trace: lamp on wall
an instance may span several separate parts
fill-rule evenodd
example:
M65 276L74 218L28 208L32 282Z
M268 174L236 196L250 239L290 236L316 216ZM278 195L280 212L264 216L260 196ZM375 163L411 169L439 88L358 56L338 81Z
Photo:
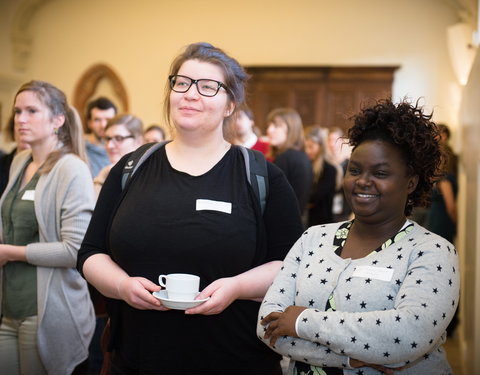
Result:
M470 25L464 22L459 22L447 28L447 40L450 59L456 76L459 83L463 86L467 83L469 74L474 60L478 44L475 43L474 30Z

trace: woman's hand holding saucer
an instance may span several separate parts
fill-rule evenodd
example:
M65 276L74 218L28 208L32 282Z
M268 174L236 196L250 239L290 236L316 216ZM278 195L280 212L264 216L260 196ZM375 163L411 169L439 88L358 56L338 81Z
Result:
M195 299L204 299L210 296L210 299L204 303L196 307L188 309L184 312L187 314L195 314L212 315L221 313L226 308L234 301L238 298L240 290L239 281L234 277L229 278L224 278L216 280L206 287Z
M152 295L152 293L161 290L160 286L143 277L126 277L120 281L117 288L119 297L133 307L142 310L159 310L163 311L168 309L163 306L159 300Z

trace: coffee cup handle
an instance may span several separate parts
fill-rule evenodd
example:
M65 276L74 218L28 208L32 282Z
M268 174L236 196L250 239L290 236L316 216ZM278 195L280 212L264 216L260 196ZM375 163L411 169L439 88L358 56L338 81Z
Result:
M166 286L166 279L167 275L162 275L164 274L160 275L158 279L159 281L159 285L165 288ZM165 282L164 280L165 278Z

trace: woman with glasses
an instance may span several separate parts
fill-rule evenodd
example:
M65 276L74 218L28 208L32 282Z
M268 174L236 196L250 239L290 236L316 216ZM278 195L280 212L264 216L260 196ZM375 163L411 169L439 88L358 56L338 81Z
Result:
M50 83L39 81L30 81L22 86L16 94L13 107L14 124L18 144L26 143L30 148L15 155L10 170L9 181L0 201L1 212L0 223L0 374L43 374L58 375L71 374L78 365L86 360L95 325L94 311L88 292L87 284L75 268L78 251L92 214L95 200L91 174L86 163L82 129L77 113L68 106L64 93Z
M101 191L93 217L82 246L78 268L91 283L109 299L109 313L111 321L111 374L268 374L281 374L280 356L267 349L258 339L255 332L256 317L260 301L281 265L281 260L302 230L294 193L280 170L272 164L268 164L268 198L264 214L246 177L245 162L241 149L225 141L223 134L224 120L233 114L244 101L247 76L238 62L219 49L207 43L196 43L188 46L173 62L168 79L165 107L166 120L172 127L173 140L153 153L139 168L125 189L121 189L121 176L127 157L122 158L112 169ZM188 273L200 276L200 293L196 299L209 299L200 305L180 310L166 308L152 293L160 291L158 275L170 273Z
M127 114L118 115L108 121L104 131L103 141L111 164L103 168L94 179L95 189L98 197L101 188L112 167L120 160L122 156L133 151L143 144L143 123L138 117Z

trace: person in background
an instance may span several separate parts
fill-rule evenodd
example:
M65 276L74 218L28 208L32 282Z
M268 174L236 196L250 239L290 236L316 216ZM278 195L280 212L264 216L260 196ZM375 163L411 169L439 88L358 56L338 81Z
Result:
M245 147L260 151L267 157L269 153L269 144L258 137L254 130L254 126L253 113L245 103L237 112L235 117L232 117L231 126L232 135L231 144L241 145Z
M0 326L0 374L39 374L60 375L71 374L78 365L86 360L95 324L94 312L88 292L87 284L75 268L78 250L91 217L95 200L92 179L85 158L84 144L81 126L76 115L68 105L64 93L51 84L41 81L31 81L21 86L16 95L13 108L15 129L18 134L18 141L29 144L30 148L16 155L12 163L9 182L0 200L0 290L2 291L0 305L2 319Z
M207 43L190 44L173 62L168 79L164 112L168 123L175 128L173 140L156 150L139 168L123 191L121 184L122 174L128 155L121 159L111 170L100 193L90 225L81 248L77 267L91 284L108 298L108 310L111 323L110 348L112 352L110 374L140 373L145 374L172 373L221 375L226 374L281 375L280 356L269 350L256 338L255 328L259 302L281 266L281 260L303 230L294 194L283 174L275 165L268 163L268 196L264 213L247 179L245 161L241 150L223 139L224 122L244 101L247 75L239 63L220 49ZM196 298L209 300L185 311L167 309L151 292L159 292L158 275L178 272L194 274L200 277L200 293Z
M130 114L122 114L114 117L108 121L104 131L103 141L109 157L110 164L104 167L94 179L95 189L98 197L98 195L111 169L124 155L133 151L139 147L144 143L143 132L143 122L137 117Z
M343 172L342 179L345 174L348 163L348 161L351 151L350 147L345 140L344 133L342 129L338 127L329 128L328 140L327 144L331 162L337 167L340 167ZM352 212L348 204L346 203L344 193L342 188L338 188L335 194L333 202L333 222L342 221L350 219Z
M270 155L274 162L285 174L296 195L301 214L304 215L310 196L313 180L313 172L311 163L304 150L304 133L302 121L300 116L296 110L289 108L278 108L271 111L267 116L267 135L269 139L270 146Z
M445 152L444 169L444 173L442 179L435 184L431 196L431 203L426 214L426 227L431 231L441 236L450 242L454 243L457 231L457 204L458 182L457 178L458 164L458 158L448 143L450 138L450 129L444 124L439 124L439 141ZM447 329L447 336L452 337L459 323L458 309Z
M307 155L311 161L314 175L312 191L308 205L308 219L307 221L308 227L315 225L329 223L333 221L333 215L332 210L333 198L338 187L339 189L342 182L343 171L339 168L338 169L328 161L327 144L328 130L317 126L313 126L305 128L305 150Z
M89 102L86 109L86 119L85 136L86 140L85 144L89 166L93 177L97 176L101 169L110 164L109 158L102 140L107 122L117 114L117 108L113 102L107 98L103 97L100 97Z
M161 142L165 141L166 140L166 136L165 131L163 128L158 125L152 124L144 131L143 139L144 137L144 143Z
M14 157L18 153L30 147L27 143L21 141L17 130L15 130L14 121L14 116L12 115L9 119L7 125L5 129L5 138L7 142L15 142L15 147L10 153L0 156L0 196L1 196L7 185L9 177L10 167Z
M460 276L457 251L450 242L407 219L414 206L424 204L436 179L440 177L442 151L437 139L437 127L419 105L406 102L396 104L386 99L364 109L356 116L348 134L350 144L353 148L344 182L345 195L355 215L353 221L310 227L299 239L286 257L283 267L269 289L261 306L257 331L261 340L275 351L291 358L290 374L356 374L373 375L381 372L391 374L452 374L444 351L445 331L453 315L459 300Z

